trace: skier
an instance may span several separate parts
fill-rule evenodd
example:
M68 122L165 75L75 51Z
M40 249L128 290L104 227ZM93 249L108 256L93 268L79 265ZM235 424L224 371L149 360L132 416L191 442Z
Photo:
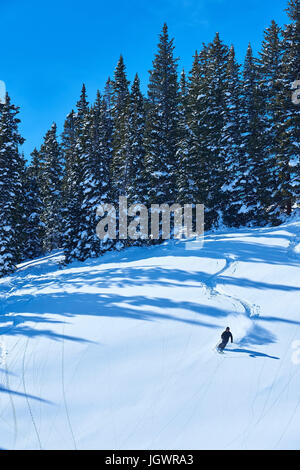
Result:
M222 333L221 337L222 341L217 348L219 351L223 352L226 346L229 341L229 339L231 339L231 343L233 343L233 337L229 327L227 327L225 331Z

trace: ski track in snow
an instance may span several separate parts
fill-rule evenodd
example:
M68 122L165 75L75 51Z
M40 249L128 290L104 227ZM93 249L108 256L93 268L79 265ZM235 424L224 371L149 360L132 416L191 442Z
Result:
M62 340L62 354L61 371L62 389L64 405L65 410L69 429L70 431L74 446L74 450L77 450L77 445L74 433L71 422L69 410L67 402L65 384L65 362L64 358L65 344L64 336L65 330L65 325L63 325Z
M27 391L27 389L25 377L25 363L26 353L28 348L29 340L29 336L26 341L25 349L24 351L22 365L22 375L23 387L26 401L28 409L32 423L37 439L40 451L41 450L43 450L41 439L39 433L33 413Z
M5 381L6 389L8 390L9 400L12 412L13 420L13 429L14 427L13 436L13 440L12 449L14 449L16 445L18 433L18 427L17 422L16 411L14 401L12 394L10 390L9 377L7 362L7 352L4 339L4 336L2 336L1 345L0 344L1 350L0 365L4 366L5 374ZM8 288L7 292L3 295L3 300L1 300L1 316L5 318L5 309L7 302L7 300L15 288L10 280L8 283ZM14 327L14 321L12 326L1 331L2 335L5 335L8 331Z
M211 291L211 295L219 295L224 296L239 303L243 309L247 317L250 318L254 317L259 314L260 309L259 305L251 304L245 300L241 299L240 297L236 297L225 292L224 288L221 287L222 283L218 284L218 277L226 273L228 274L233 273L236 271L239 262L236 257L231 255L225 257L225 266L218 272L213 275L209 278L209 282L205 284L207 288ZM232 306L235 306L234 302Z
M3 360L3 352L1 352L1 363L3 363L5 367L6 381L6 385L12 410L14 429L14 435L12 448L14 449L17 443L18 431L17 416L13 396L10 390L7 360L8 351L7 353L4 340L5 335L15 328L17 326L18 322L16 318L8 313L8 315L4 313L9 307L9 299L18 288L23 286L27 281L28 276L19 276L17 270L16 275L17 286L9 279L8 284L9 289L4 296L4 301L1 302L2 306L2 315L12 319L12 325L2 331L2 335L1 351L5 351L5 356ZM24 348L22 360L22 383L26 402L31 421L37 438L39 449L42 450L42 445L39 433L30 403L30 399L27 392L26 380L25 375L26 375L25 360L30 338L28 335ZM31 298L29 298L23 303L26 305L30 304ZM15 346L21 339L16 341ZM35 324L33 330L37 325Z

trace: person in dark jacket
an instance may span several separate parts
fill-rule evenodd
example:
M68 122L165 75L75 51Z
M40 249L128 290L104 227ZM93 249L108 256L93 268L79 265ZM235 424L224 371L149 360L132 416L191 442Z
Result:
M224 351L225 348L229 341L229 339L231 339L231 343L233 343L233 336L231 332L229 327L228 326L224 332L223 332L221 336L222 341L219 345L217 350Z

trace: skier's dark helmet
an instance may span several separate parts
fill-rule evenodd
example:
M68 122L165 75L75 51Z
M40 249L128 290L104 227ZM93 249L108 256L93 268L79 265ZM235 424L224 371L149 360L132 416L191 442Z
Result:
M228 327L227 326L226 331L230 331L230 327Z

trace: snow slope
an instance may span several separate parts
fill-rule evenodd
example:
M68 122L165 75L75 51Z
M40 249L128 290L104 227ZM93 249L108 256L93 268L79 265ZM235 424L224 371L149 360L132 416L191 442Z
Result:
M185 249L185 242L169 242L162 246L146 248L132 248L83 263L76 262L61 270L59 253L20 265L15 275L0 280L1 311L0 366L0 447L8 449L253 449L300 449L300 277L299 273L300 247L300 222L294 221L276 228L239 230L207 235L203 249L191 251ZM222 356L213 350L225 326L231 326L235 342Z

